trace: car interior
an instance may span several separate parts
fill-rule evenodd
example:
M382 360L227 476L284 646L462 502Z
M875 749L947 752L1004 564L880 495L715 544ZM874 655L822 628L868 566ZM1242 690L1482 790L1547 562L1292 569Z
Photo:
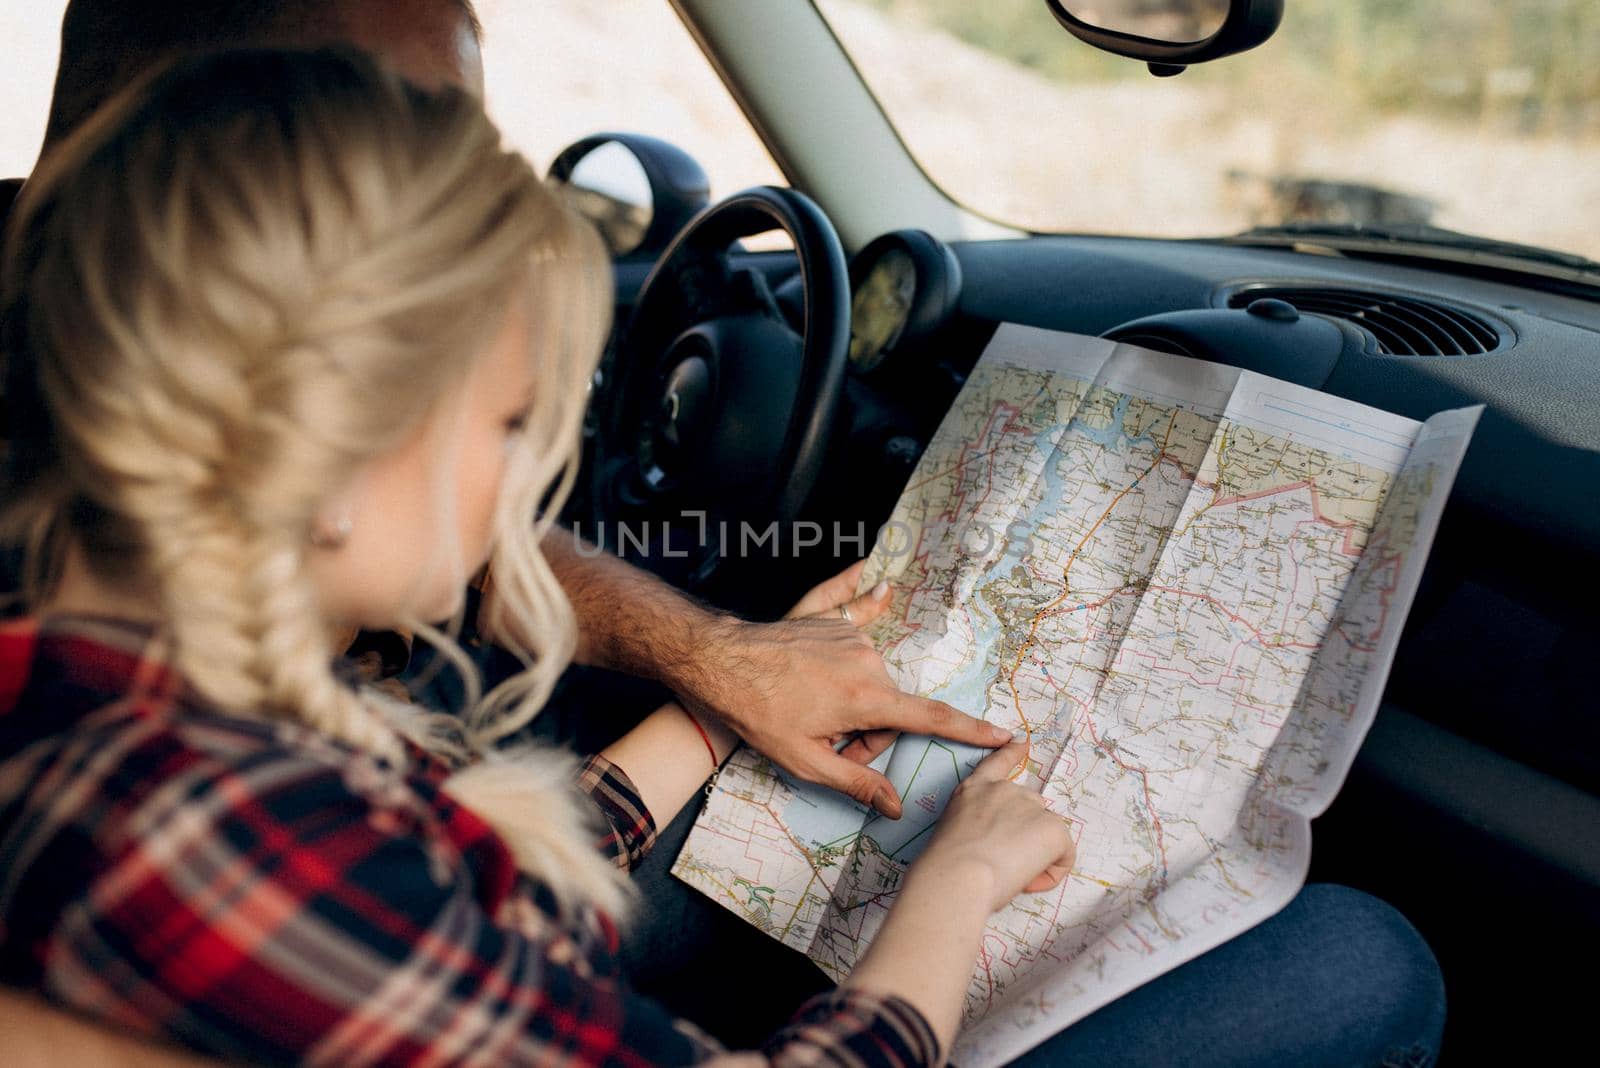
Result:
M982 215L947 193L913 152L827 15L833 3L670 0L671 7L783 173L784 183L713 195L704 164L652 128L595 130L556 156L550 172L600 228L614 254L617 323L594 384L582 472L568 517L580 532L710 601L753 616L775 617L805 589L866 551L963 382L1002 322L1098 336L1253 370L1419 420L1449 407L1487 406L1454 488L1374 724L1339 798L1315 824L1311 879L1358 887L1396 906L1427 939L1443 969L1449 1000L1445 1063L1467 1063L1513 1040L1520 1057L1583 1047L1592 983L1579 976L1600 950L1600 701L1587 659L1600 640L1600 267L1575 254L1434 232L1403 198L1373 198L1362 227L1301 220L1205 238L1045 232ZM1228 27L1176 45L1074 19L1072 2L1036 1L1056 16L1054 49L1083 51L1179 84L1192 64L1226 67L1279 28L1282 1L1224 3ZM709 528L780 529L752 552L721 552ZM1350 204L1350 190L1305 182L1285 196ZM861 541L796 536L794 531L865 531ZM1137 122L1137 117L1099 111L1083 123Z
M1345 229L1303 224L1205 240L1039 233L1004 227L957 204L917 164L816 5L762 4L759 17L715 0L681 0L673 5L789 179L788 189L758 188L709 203L704 173L685 152L643 133L597 133L559 157L552 173L585 193L616 252L617 330L604 363L588 430L588 466L573 516L584 534L604 541L609 524L660 523L655 541L616 548L711 600L748 613L773 615L850 551L801 537L745 555L704 549L708 524L813 521L819 528L876 531L956 393L1000 322L1076 332L1241 366L1413 418L1476 402L1488 406L1453 492L1375 722L1341 795L1315 826L1311 880L1350 884L1396 905L1428 939L1444 969L1450 1008L1444 1056L1464 1060L1513 1036L1521 1051L1566 1048L1583 1030L1580 990L1565 971L1600 949L1600 719L1584 651L1600 640L1594 607L1600 551L1600 265L1573 256L1482 241L1427 247L1404 222ZM630 203L589 154L600 146L627 159L646 198ZM746 249L744 238L779 229L785 250Z

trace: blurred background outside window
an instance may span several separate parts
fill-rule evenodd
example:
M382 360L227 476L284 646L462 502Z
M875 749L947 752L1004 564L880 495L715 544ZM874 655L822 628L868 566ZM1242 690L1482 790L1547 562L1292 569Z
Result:
M488 108L511 143L543 172L561 148L593 132L618 131L645 133L672 142L700 161L711 179L713 199L755 184L787 184L770 155L666 0L476 0L483 26ZM58 36L65 0L6 1L0 8L0 37L8 52L0 68L0 98L8 118L0 127L0 177L22 177L32 169L43 134L58 53Z
M1259 49L1158 80L1137 62L1097 52L1060 31L1041 0L817 0L825 15L917 160L950 195L982 214L1033 230L1181 237L1231 234L1253 226L1299 223L1425 224L1600 258L1600 3L1595 0L1287 0L1281 29Z
M1158 80L1135 62L1098 53L1061 32L1038 0L816 0L916 159L948 194L982 214L1032 230L1207 237L1279 223L1422 223L1600 258L1600 3L1595 0L1288 0L1282 29L1259 50ZM702 162L717 198L752 184L784 182L779 170L665 0L481 0L490 109L513 143L542 169L568 143L598 130L633 130L672 141ZM44 124L63 0L4 5L0 36L10 46L0 74L8 120L0 129L0 175L23 175L31 168Z

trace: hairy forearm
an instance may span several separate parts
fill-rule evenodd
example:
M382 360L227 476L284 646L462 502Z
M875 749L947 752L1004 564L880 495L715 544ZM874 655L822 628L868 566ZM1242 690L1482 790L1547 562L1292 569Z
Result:
M737 736L717 722L704 717L695 721L677 702L668 703L649 715L640 724L601 753L628 774L659 828L665 826L698 791L738 744ZM704 737L696 727L696 721L705 730Z
M579 642L575 658L578 663L606 668L658 681L680 692L694 687L695 653L733 621L698 602L654 576L582 540L571 531L557 527L546 536L541 548L573 606L578 620Z
M913 865L885 921L867 951L845 982L877 993L897 995L918 1008L931 1024L947 1056L958 1029L967 988L978 954L994 888L979 868L922 872Z

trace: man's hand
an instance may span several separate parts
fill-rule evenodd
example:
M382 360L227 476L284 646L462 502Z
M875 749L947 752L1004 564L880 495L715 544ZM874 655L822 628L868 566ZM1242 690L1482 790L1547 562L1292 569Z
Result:
M891 601L884 584L858 597L854 595L864 560L808 592L783 621L765 624L723 620L711 627L692 670L683 673L679 695L697 711L716 716L769 758L798 778L832 787L896 820L901 814L900 796L885 776L867 766L902 731L932 735L993 749L1012 740L1009 732L969 716L944 703L903 692L891 681L883 660L860 629L882 614Z
M854 597L864 561L811 590L782 622L750 623L711 610L653 576L583 542L569 530L556 529L546 537L541 547L577 614L579 629L577 661L657 680L676 693L695 714L712 716L795 776L835 788L895 819L902 812L899 797L885 776L866 766L902 731L933 735L990 748L1009 742L1012 736L943 704L899 691L868 639L857 630L888 609L887 591Z

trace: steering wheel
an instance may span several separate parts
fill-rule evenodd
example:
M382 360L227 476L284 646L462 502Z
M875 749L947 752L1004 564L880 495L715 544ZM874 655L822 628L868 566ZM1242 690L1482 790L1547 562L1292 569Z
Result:
M747 189L703 210L672 240L647 277L610 360L595 407L598 423L591 456L588 511L606 544L642 543L659 529L670 548L664 555L690 558L686 577L691 584L703 584L720 561L718 523L729 522L728 548L736 546L740 522L762 533L775 519L782 528L798 514L822 468L846 368L850 322L849 278L842 246L831 222L810 198L792 189L766 186ZM739 239L776 229L788 233L797 255L804 310L799 331L790 324L759 270L730 264L729 254ZM695 550L682 548L687 535L694 537Z

